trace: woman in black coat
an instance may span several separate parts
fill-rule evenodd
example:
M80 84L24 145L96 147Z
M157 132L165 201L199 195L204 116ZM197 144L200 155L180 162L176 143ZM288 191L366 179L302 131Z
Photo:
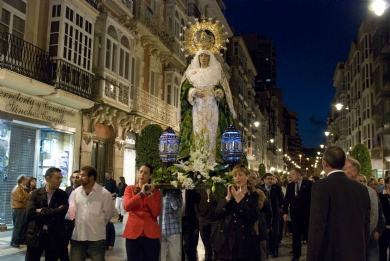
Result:
M221 219L218 229L219 236L214 237L213 247L218 253L220 261L236 260L237 261L251 261L258 260L259 256L260 245L254 228L255 222L259 220L260 214L259 202L258 195L248 181L250 174L249 170L244 165L234 167L232 172L235 185L229 185L227 189L227 196L219 201L216 211L217 217Z

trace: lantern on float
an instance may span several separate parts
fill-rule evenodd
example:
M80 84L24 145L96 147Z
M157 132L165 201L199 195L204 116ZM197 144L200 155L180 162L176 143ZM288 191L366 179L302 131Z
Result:
M162 134L160 137L159 142L159 154L162 161L165 165L167 167L171 166L176 160L176 159L178 152L178 138L177 136L171 127L168 127Z
M222 136L221 146L221 150L222 154L225 164L227 164L232 168L236 165L240 158L243 152L242 139L240 134L234 126L230 125L225 131Z

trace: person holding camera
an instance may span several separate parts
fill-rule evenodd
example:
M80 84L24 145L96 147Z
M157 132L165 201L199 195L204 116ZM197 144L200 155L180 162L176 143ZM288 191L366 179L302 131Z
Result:
M233 174L234 185L229 185L227 189L227 196L219 201L216 210L216 214L220 221L212 240L213 249L218 252L219 261L237 260L244 261L250 261L259 260L260 250L259 243L254 226L255 222L259 220L260 215L259 196L249 182L250 171L244 165L240 165L233 168L232 174Z
M123 235L126 240L126 244L127 260L131 261L133 260L137 261L141 260L158 261L160 252L160 243L161 233L158 225L157 218L161 213L161 194L159 190L155 188L151 181L153 172L153 168L150 164L146 163L140 167L138 174L138 184L126 187L124 195L124 208L129 214Z

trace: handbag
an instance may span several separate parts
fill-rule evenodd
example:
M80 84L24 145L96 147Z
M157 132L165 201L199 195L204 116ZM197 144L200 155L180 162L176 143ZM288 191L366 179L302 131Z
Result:
M226 216L220 219L216 229L214 231L211 236L210 241L213 249L217 252L221 249L226 240L226 232L227 224L228 217Z

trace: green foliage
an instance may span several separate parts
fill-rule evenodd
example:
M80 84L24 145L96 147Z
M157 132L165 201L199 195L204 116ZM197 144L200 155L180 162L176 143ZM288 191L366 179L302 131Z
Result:
M266 168L264 164L262 162L259 166L258 170L260 177L264 176L266 173Z
M352 149L351 156L354 158L360 163L361 167L361 174L365 175L368 179L369 178L372 176L372 171L371 173L372 168L369 150L368 149L365 145L361 144L358 144Z
M243 152L245 153L242 153L240 158L237 164L238 165L243 165L247 166L249 165L248 162L247 157L247 153Z
M159 139L163 131L160 125L154 124L150 124L145 127L141 132L136 147L136 168L138 169L142 164L147 163L151 164L155 170L162 168L163 164L159 155L158 147L159 145Z

